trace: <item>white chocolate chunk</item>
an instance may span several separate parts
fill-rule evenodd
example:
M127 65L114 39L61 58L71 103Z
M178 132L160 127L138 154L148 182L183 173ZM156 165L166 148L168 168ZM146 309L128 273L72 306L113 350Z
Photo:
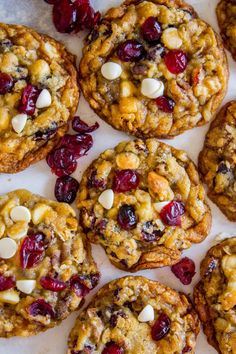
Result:
M50 106L52 102L51 94L50 93L47 89L43 89L39 95L36 102L36 108L41 109L41 108L45 108Z
M18 292L12 289L8 289L10 290L1 291L0 294L0 302L12 304L17 304L20 300L20 298Z
M15 132L19 134L20 133L22 132L26 124L27 120L27 115L23 113L21 114L19 114L13 117L11 121L12 125L13 128Z
M138 320L141 322L146 322L153 321L154 319L154 311L153 307L149 304L147 305L146 305L140 313L138 317Z
M157 98L163 95L164 93L164 86L163 82L157 79L149 78L144 78L141 85L141 93L146 97L153 99Z
M182 39L180 38L178 34L178 30L175 28L168 28L164 30L161 38L164 45L169 49L177 49L181 47L182 43Z
M10 212L10 216L11 218L14 222L21 221L25 221L29 223L31 219L31 215L30 211L27 207L23 206L17 206L13 208L12 208Z
M108 62L104 64L103 65L101 68L101 72L104 78L105 78L108 80L114 80L120 77L120 76L122 72L122 68L118 63L112 62Z
M98 200L101 205L106 209L108 210L112 208L114 200L114 193L112 189L108 189L104 191L103 191L99 197Z
M171 202L172 201L166 201L162 202L154 203L153 205L155 209L159 214L163 208Z
M16 242L12 239L8 237L0 239L0 258L5 259L9 259L13 257L16 253L17 249L17 245Z
M44 219L46 215L51 209L51 207L45 204L40 203L35 206L35 207L32 211L32 220L35 225L38 225Z
M18 280L16 283L17 289L26 294L31 294L34 289L35 289L36 285L36 281L34 280Z

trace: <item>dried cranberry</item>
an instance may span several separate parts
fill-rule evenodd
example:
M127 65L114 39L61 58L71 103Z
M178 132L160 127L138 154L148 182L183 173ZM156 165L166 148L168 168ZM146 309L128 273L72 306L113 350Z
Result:
M0 95L3 95L11 91L11 90L13 86L14 82L12 78L9 74L0 72Z
M88 124L80 119L80 117L76 116L75 116L72 122L72 128L77 132L81 134L86 133L90 133L94 131L99 128L99 124L97 122L93 125L92 126L88 126Z
M164 112L168 113L172 113L174 109L175 105L175 101L169 97L167 96L161 96L156 99L156 103L159 109L163 111Z
M63 138L62 138L58 147L65 147L73 152L76 158L79 158L87 154L87 153L93 145L93 139L91 135L87 134L82 134L84 135L78 134L73 135L67 134L65 134Z
M36 102L38 97L40 93L40 90L36 87L30 84L28 84L24 89L22 95L20 103L18 109L21 112L31 116L34 114L36 107Z
M135 214L135 210L134 207L126 204L120 207L119 210L117 218L118 223L120 226L122 228L126 230L130 230L135 228L137 223L137 219Z
M128 170L125 170L115 171L114 176L112 188L114 192L118 193L123 192L125 192L137 189L138 185L139 185L140 179L139 174L134 170L126 169Z
M75 292L77 296L81 297L85 297L89 292L90 290L84 283L84 278L78 275L75 275L71 277L70 282L70 288Z
M170 72L174 74L178 74L184 72L187 66L187 62L188 62L186 54L181 50L179 50L175 49L177 50L172 50L167 53L164 57L164 60L167 67Z
M67 287L66 283L57 279L52 278L48 276L47 276L40 278L40 283L43 288L47 290L49 290L55 292L59 292L63 290Z
M49 166L50 166L53 173L60 177L63 176L72 174L76 169L77 165L75 154L71 150L64 147L60 148L58 148L52 151L47 157L47 162Z
M54 316L54 312L51 305L48 303L43 299L39 299L35 301L29 306L29 311L30 315L34 317L39 316L49 316L53 318Z
M51 136L55 134L58 128L58 127L56 122L53 122L49 128L44 130L40 130L35 133L34 139L35 141L48 140Z
M106 219L101 219L96 225L96 234L101 234L99 235L103 234L104 229L105 230L108 223L108 220Z
M12 288L15 287L15 282L14 278L10 276L8 277L6 277L2 275L0 275L0 291L4 291Z
M181 215L183 215L185 211L185 207L183 202L177 201L172 201L161 210L160 215L161 220L166 224L172 226L181 226Z
M158 22L156 18L151 16L152 17L147 18L146 20L141 27L141 32L143 37L147 42L152 43L156 43L159 39L162 33L162 29L160 23Z
M97 172L94 170L93 170L90 175L88 179L87 185L89 189L90 188L103 189L105 187L106 183L104 179L101 179L97 178Z
M195 264L190 258L186 257L184 257L176 264L171 267L171 270L175 275L181 282L181 283L185 285L189 285L191 283L192 279L196 272L195 271Z
M153 242L158 240L163 233L161 230L155 230L151 222L149 221L143 225L142 232L142 237L144 241L149 242Z
M123 354L124 352L123 348L122 348L113 342L108 342L110 343L107 343L105 348L103 349L102 354Z
M170 319L166 314L162 313L161 313L157 319L153 327L152 326L151 335L153 340L158 341L165 337L169 332L171 323Z
M187 345L183 348L182 354L191 352L192 351L192 347L191 347Z
M92 29L98 23L101 17L101 15L99 11L95 13L93 8L90 6L89 1L87 2L81 3L81 0L77 0L75 3L77 6L77 21L76 32L81 31L79 30Z
M54 192L56 199L60 202L64 202L70 204L74 202L79 186L79 182L75 179L73 177L67 176L62 176L57 179L55 186Z
M35 267L36 266L43 260L45 252L45 246L44 242L45 236L41 233L36 233L26 237L23 241L21 245L20 252L20 259L21 265L23 269Z
M144 58L146 52L142 44L136 40L127 40L119 45L117 49L117 54L120 60L127 62L133 62L138 61Z

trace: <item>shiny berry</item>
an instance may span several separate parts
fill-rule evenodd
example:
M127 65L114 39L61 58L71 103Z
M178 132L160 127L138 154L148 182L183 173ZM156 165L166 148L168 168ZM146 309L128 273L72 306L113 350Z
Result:
M137 223L137 219L135 214L135 210L134 207L126 204L120 207L119 210L117 218L117 221L121 228L125 229L126 230L130 230L135 228Z
M15 287L15 282L14 278L10 276L6 277L2 275L0 275L0 291L4 291L12 288Z
M129 169L125 170L115 171L114 175L112 188L114 192L118 193L125 192L137 189L138 185L139 185L140 179L138 172L134 170L130 170Z
M140 60L144 58L146 52L142 44L136 40L127 40L119 45L117 49L117 54L120 60L127 62L135 62Z
M74 202L79 186L79 184L77 180L72 177L68 176L62 176L57 179L55 186L54 192L56 199L60 202L64 202L70 204Z
M163 223L167 224L165 225L176 226L181 226L181 217L184 213L185 211L185 207L183 202L177 201L172 201L163 208L160 213L160 217Z
M84 283L84 278L78 275L75 275L71 277L70 282L70 288L75 292L77 296L81 297L85 297L89 292L90 290Z
M26 237L23 241L21 245L20 252L20 259L21 265L23 269L30 268L37 266L43 259L45 254L45 246L44 242L45 236L41 233L36 233Z
M169 332L171 323L170 319L166 314L162 313L161 313L157 319L154 325L151 330L151 335L153 340L158 341L165 337Z
M103 189L105 187L106 183L107 182L103 179L101 178L98 178L97 173L95 170L93 170L90 175L88 179L87 185L89 189L90 188Z
M29 306L29 311L30 315L34 317L39 316L48 316L53 318L54 316L54 312L51 305L48 303L43 299L39 299L35 301Z
M167 53L164 57L164 61L169 71L174 74L178 74L184 72L187 66L188 61L187 58L186 54L181 50L179 50L175 49L177 50L172 50Z
M30 84L28 84L24 89L22 94L20 103L18 109L21 113L24 113L31 116L34 114L36 107L36 102L38 97L40 93L40 90L36 87Z
M93 145L93 139L91 135L87 134L74 134L76 135L65 134L63 138L62 138L58 147L65 147L67 148L73 152L76 158L82 157L82 156L86 155Z
M143 37L147 42L155 44L159 39L162 33L162 29L160 24L155 17L150 17L146 19L141 28L141 33Z
M14 82L12 78L9 74L0 72L0 95L3 95L11 91L11 90L13 86Z
M76 29L78 13L78 10L76 6L72 1L68 0L61 0L57 2L56 2L53 7L53 22L58 32L63 33L68 33L72 32Z
M75 154L70 149L63 147L62 148L58 148L52 151L47 157L47 162L49 166L50 166L53 173L60 177L63 176L72 174L76 169L77 165Z
M63 290L67 287L66 283L57 279L52 278L52 277L47 276L40 278L40 283L43 288L47 290L49 290L55 292L59 292Z
M76 3L78 11L77 17L77 21L76 32L87 29L93 29L95 26L99 21L101 17L101 15L99 11L95 12L93 8L90 5L89 1L87 2L81 3L84 1L78 0L74 3Z
M72 126L73 130L74 130L79 133L82 134L86 133L90 133L98 129L99 128L99 124L96 122L94 125L90 126L85 122L80 119L80 117L76 116L75 116L72 122Z
M192 351L192 347L191 347L187 345L183 348L182 354L191 352Z
M113 342L108 342L110 343L107 343L105 348L103 349L102 354L123 354L124 352L123 348L119 346Z
M189 285L191 282L196 272L195 271L195 264L190 258L186 257L184 257L176 264L171 267L171 270L175 275L181 282L181 283L185 285Z
M167 96L161 96L156 99L156 103L159 109L164 112L167 113L172 113L174 109L175 105L175 101L169 97Z

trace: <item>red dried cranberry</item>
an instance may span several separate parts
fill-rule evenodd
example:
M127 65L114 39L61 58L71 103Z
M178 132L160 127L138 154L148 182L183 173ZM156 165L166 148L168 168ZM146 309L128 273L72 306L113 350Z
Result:
M58 128L57 123L55 122L53 122L48 129L42 130L37 131L35 134L34 139L36 141L47 140L52 137L51 136L55 134Z
M117 54L120 60L127 62L133 62L141 60L145 55L145 50L142 44L136 40L127 40L119 45L117 49Z
M174 109L175 105L175 101L169 97L167 96L161 96L156 99L156 103L159 109L163 111L164 112L168 113L172 113Z
M114 176L113 183L112 187L113 191L117 193L130 191L136 189L138 187L140 180L139 174L134 170L126 169L128 170L125 170L115 171Z
M35 301L29 306L29 311L30 315L34 317L39 316L49 316L53 318L54 316L54 312L51 305L48 303L43 299L39 299Z
M187 345L183 348L182 354L191 352L192 351L192 347L191 347Z
M52 151L47 157L47 162L49 166L50 166L53 173L60 177L63 176L72 174L76 169L77 165L75 155L71 150L64 147L60 148L58 148Z
M161 220L166 224L172 226L181 226L181 215L183 215L185 211L185 207L183 202L177 201L172 201L161 210L160 215Z
M153 327L152 326L151 335L153 340L158 341L165 337L169 332L171 323L170 319L166 314L162 313L161 313L157 319Z
M164 60L167 67L170 72L174 74L178 74L184 72L187 66L187 57L185 53L181 50L179 50L175 49L177 50L172 50L167 53L164 57Z
M15 287L15 282L14 278L10 276L8 277L6 277L2 275L0 275L0 291L4 291L12 288Z
M94 131L99 128L99 124L96 122L94 125L90 126L85 122L80 119L80 117L76 116L75 116L72 122L72 128L77 132L81 134L86 133L90 133Z
M118 223L120 226L122 228L126 230L130 230L135 228L137 223L137 219L135 214L135 210L134 207L126 204L120 207L119 210L117 218Z
M14 83L12 77L6 73L4 73L0 72L0 95L3 95L11 91L12 88Z
M43 288L47 290L49 290L55 292L59 292L63 290L67 287L66 283L57 279L52 278L48 276L47 276L40 278L40 283Z
M65 147L72 151L77 159L78 158L79 158L87 154L87 153L93 145L93 140L92 136L88 134L84 134L82 135L78 134L74 135L66 134L61 140L59 146L57 147Z
M181 283L185 285L189 285L191 282L196 272L195 271L195 264L190 258L186 257L184 257L176 264L171 267L171 270L175 275L181 282Z
M30 84L28 84L24 89L22 95L20 103L18 109L21 113L24 113L31 116L34 114L36 107L36 102L38 97L40 93L40 90L36 87Z
M23 241L21 245L20 254L20 259L21 265L23 269L30 268L37 266L43 259L44 258L45 250L44 240L45 236L41 233L36 233L38 234L33 234L26 237Z
M149 221L143 225L142 232L142 237L144 241L148 242L152 242L156 241L161 237L163 233L162 231L157 229L155 230L151 222Z
M124 352L123 348L119 346L113 342L108 342L110 343L107 343L105 348L103 349L102 354L123 354Z
M106 183L104 179L98 179L97 177L97 173L94 169L91 173L91 175L89 176L87 184L88 188L104 189L103 188L105 187Z
M74 3L78 6L77 9L78 13L77 14L77 21L76 32L81 31L79 30L92 29L98 23L101 17L101 15L99 11L98 11L95 13L93 8L90 6L89 2L81 4L81 0L78 0Z
M57 179L55 186L54 192L56 199L60 202L64 202L70 204L74 202L79 186L79 184L77 180L72 177L68 176L62 176Z
M77 275L75 275L71 277L70 282L70 288L75 292L77 296L82 297L84 297L89 293L90 289L84 284L84 280L81 276Z
M160 23L158 22L156 18L151 16L152 17L147 18L146 20L141 27L141 32L143 37L147 42L152 43L156 43L159 39L162 33L162 29Z

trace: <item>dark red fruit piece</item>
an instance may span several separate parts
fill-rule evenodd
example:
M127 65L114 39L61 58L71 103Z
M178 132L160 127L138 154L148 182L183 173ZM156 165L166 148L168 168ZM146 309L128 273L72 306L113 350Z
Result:
M58 2L59 1L61 0L44 0L46 3L54 5L52 4L54 4Z
M185 285L189 285L191 282L196 272L195 271L195 264L190 258L186 257L184 257L176 264L171 267L171 270L175 275L181 282L181 283Z
M78 4L81 1L78 1L74 3L77 4L78 8L77 17L77 21L76 32L87 29L93 29L94 27L99 21L101 17L101 15L99 11L98 11L95 13L93 9L90 5L89 2L81 4Z
M88 188L94 188L103 189L105 187L106 183L104 179L98 179L97 177L97 173L94 169L94 171L92 171L90 176L89 176L87 184Z
M81 134L69 135L71 134L66 134L61 140L59 146L57 147L65 147L73 152L76 158L79 158L87 154L87 153L93 145L93 139L91 135L87 134L79 135Z
M84 297L89 293L90 289L84 284L84 280L81 276L77 275L75 275L71 277L70 282L70 288L75 292L77 296L82 297Z
M160 213L160 217L163 222L164 223L171 226L181 226L181 215L183 215L185 211L185 207L183 202L177 201L172 201L162 209Z
M114 176L112 188L114 192L118 193L123 192L125 192L137 189L138 185L139 185L140 179L138 172L134 170L126 169L128 170L125 170L115 171Z
M168 113L172 113L174 109L175 105L175 101L169 97L167 96L161 96L156 99L156 103L159 109L163 111L164 112Z
M34 140L39 141L44 140L48 140L51 136L55 134L58 128L57 123L53 122L48 129L42 130L37 131L35 134Z
M77 6L72 1L68 0L61 0L57 2L56 2L53 7L53 22L58 32L63 33L69 33L73 32L76 28L77 23L78 11Z
M35 301L29 306L29 311L30 315L34 317L39 316L49 316L53 318L54 316L54 312L52 306L43 299L39 299Z
M156 18L151 16L152 17L147 18L147 19L143 24L141 27L141 33L143 37L147 42L155 44L159 39L162 33L162 29L160 23L158 22Z
M158 341L165 337L169 332L171 323L170 319L166 314L162 313L161 313L157 319L153 327L152 326L151 335L153 340Z
M135 210L134 207L126 204L120 207L119 210L117 218L118 223L120 226L122 228L126 230L130 230L135 228L137 223L137 219L135 214Z
M178 74L184 72L187 66L188 61L187 58L186 54L181 50L179 50L175 49L177 50L172 50L165 54L164 59L166 65L169 71L174 74Z
M20 259L21 265L23 269L30 268L37 266L43 259L45 254L45 246L44 242L45 236L41 233L37 233L28 236L24 239L21 245L20 252Z
M36 87L30 84L28 84L24 89L22 95L20 103L18 109L21 113L24 113L31 116L34 114L36 107L36 102L38 97L40 93L40 90Z
M72 122L72 128L77 132L81 134L86 133L90 133L94 131L99 128L99 124L96 122L94 125L90 126L85 122L80 119L80 117L76 116L75 116Z
M142 44L136 40L127 40L119 45L117 49L117 54L120 60L127 62L135 62L140 60L144 58L146 52Z
M188 353L192 351L192 347L186 345L183 350L182 353L183 354L184 353Z
M102 354L123 354L124 352L123 348L119 346L113 342L108 342L110 343L107 343L105 348L103 349Z
M15 287L15 282L14 278L10 276L8 277L6 277L2 275L0 275L0 291L4 291L12 288Z
M47 290L49 290L55 292L59 292L63 290L67 287L66 283L57 279L52 278L48 276L47 276L40 278L40 283L43 288Z
M55 185L54 192L56 199L60 202L64 202L70 204L74 202L79 186L79 184L77 180L72 177L68 176L63 176L58 178Z
M54 173L59 177L72 174L76 169L77 165L75 154L69 149L65 147L61 147L54 150L48 155L46 160L52 171Z
M11 91L11 90L13 86L14 82L11 76L6 73L4 73L0 72L0 95L3 95Z
M155 230L152 223L149 221L143 225L142 232L142 237L144 241L148 242L152 242L156 241L161 237L163 233L162 231L157 229Z

